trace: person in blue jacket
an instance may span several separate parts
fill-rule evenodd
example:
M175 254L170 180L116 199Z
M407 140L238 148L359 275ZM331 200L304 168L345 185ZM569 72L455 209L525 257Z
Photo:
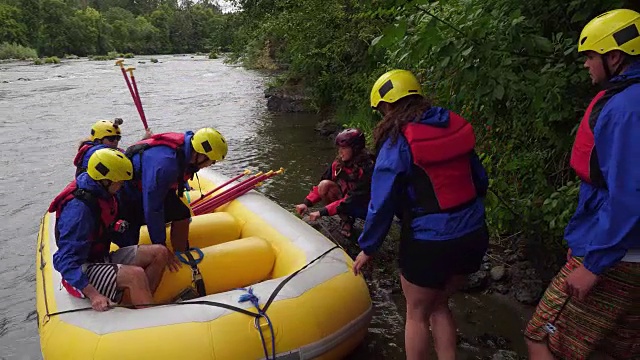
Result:
M620 9L604 13L591 20L582 30L579 40L578 51L586 56L584 66L588 69L593 83L604 87L590 103L578 128L571 156L570 164L581 180L576 210L565 230L565 238L568 244L567 262L548 287L525 331L531 359L588 359L596 350L618 359L640 359L640 242L640 68L640 14L632 10Z
M73 296L80 298L89 298L93 309L100 311L108 310L111 304L122 302L137 305L153 303L153 294L160 281L170 255L166 248L158 245L125 246L120 240L118 229L123 226L118 217L118 204L114 195L121 187L124 181L131 178L133 171L131 162L119 151L112 149L100 149L91 156L86 170L74 180L54 199L49 208L49 212L56 212L55 234L57 249L53 256L53 266L62 275L62 285ZM112 241L121 246L116 252L109 252Z
M130 224L129 230L124 234L129 245L138 243L139 239L140 226L146 224L152 244L166 245L166 223L171 222L170 238L173 250L183 252L187 250L191 209L181 200L184 191L188 189L187 181L199 170L224 159L228 150L226 139L214 128L203 128L194 133L190 131L183 133L163 133L154 135L133 145L127 149L126 154L132 161L134 169L133 179L127 182L119 195L122 204L126 204L123 216ZM171 261L179 265L175 256Z
M119 149L118 145L121 138L121 126L124 121L120 118L116 118L112 121L106 120L100 120L92 125L90 137L80 142L77 153L73 162L76 167L76 176L77 176L86 171L90 157L96 151L100 149L107 148ZM151 136L151 132L148 128L143 139L145 139Z
M485 211L482 199L486 194L489 182L486 173L474 150L475 138L471 125L456 113L443 108L432 106L422 93L420 84L411 72L404 70L393 70L381 76L374 85L371 94L371 106L383 115L383 119L374 129L374 139L377 156L371 184L371 197L363 231L358 240L361 250L354 263L353 270L356 275L378 250L386 236L396 214L402 222L399 256L402 287L407 306L405 333L405 344L407 359L424 359L428 358L431 325L438 359L454 359L456 347L456 328L448 303L449 297L466 281L466 275L477 271L488 246L488 233L485 222Z

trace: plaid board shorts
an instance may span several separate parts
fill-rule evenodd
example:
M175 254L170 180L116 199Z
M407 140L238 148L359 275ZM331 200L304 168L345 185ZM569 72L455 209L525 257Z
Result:
M566 277L575 269L581 266L583 260L574 257L565 265L552 281L540 301L532 318L526 327L525 336L531 340L539 342L546 342L553 355L560 359L588 359L596 350L610 355L617 359L640 359L640 263L620 262L602 275L584 301L571 298L566 291Z
M139 246L135 245L121 248L109 254L105 259L103 263L88 263L83 265L83 270L87 276L91 285L100 293L115 303L120 303L122 296L122 291L119 290L116 283L118 270L121 265L128 265L133 263Z

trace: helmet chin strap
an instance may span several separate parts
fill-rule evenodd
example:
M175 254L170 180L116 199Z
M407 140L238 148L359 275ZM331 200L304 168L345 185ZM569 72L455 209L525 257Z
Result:
M612 73L609 68L609 64L605 53L601 55L602 63L603 67L606 78L605 82L601 86L606 87L610 84L610 80L614 77L620 75L624 61L618 64Z

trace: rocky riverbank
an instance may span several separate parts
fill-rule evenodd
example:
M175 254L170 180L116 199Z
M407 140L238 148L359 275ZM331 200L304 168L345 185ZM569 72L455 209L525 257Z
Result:
M526 359L526 353L521 333L536 304L548 283L542 280L533 263L527 259L528 252L519 240L505 248L493 245L485 256L480 270L469 276L469 280L462 293L454 297L452 307L459 323L458 344L463 359ZM395 222L382 248L365 271L365 275L374 299L382 294L396 303L397 314L404 323L404 300L402 294L397 266L397 247L399 235L399 225ZM357 236L363 225L361 221L356 222L354 236L348 239L340 234L338 220L324 217L311 225L340 246L353 258L358 254ZM384 348L387 353L384 358L396 358L388 351L395 348L402 353L401 345L403 328L396 323L394 336L389 335L388 343Z

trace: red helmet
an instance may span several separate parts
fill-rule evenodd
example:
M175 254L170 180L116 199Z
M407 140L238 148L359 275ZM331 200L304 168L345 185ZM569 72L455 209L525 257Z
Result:
M347 128L338 134L335 139L335 145L345 147L351 147L355 151L359 151L365 148L366 141L365 136L363 132L358 129L352 128Z

